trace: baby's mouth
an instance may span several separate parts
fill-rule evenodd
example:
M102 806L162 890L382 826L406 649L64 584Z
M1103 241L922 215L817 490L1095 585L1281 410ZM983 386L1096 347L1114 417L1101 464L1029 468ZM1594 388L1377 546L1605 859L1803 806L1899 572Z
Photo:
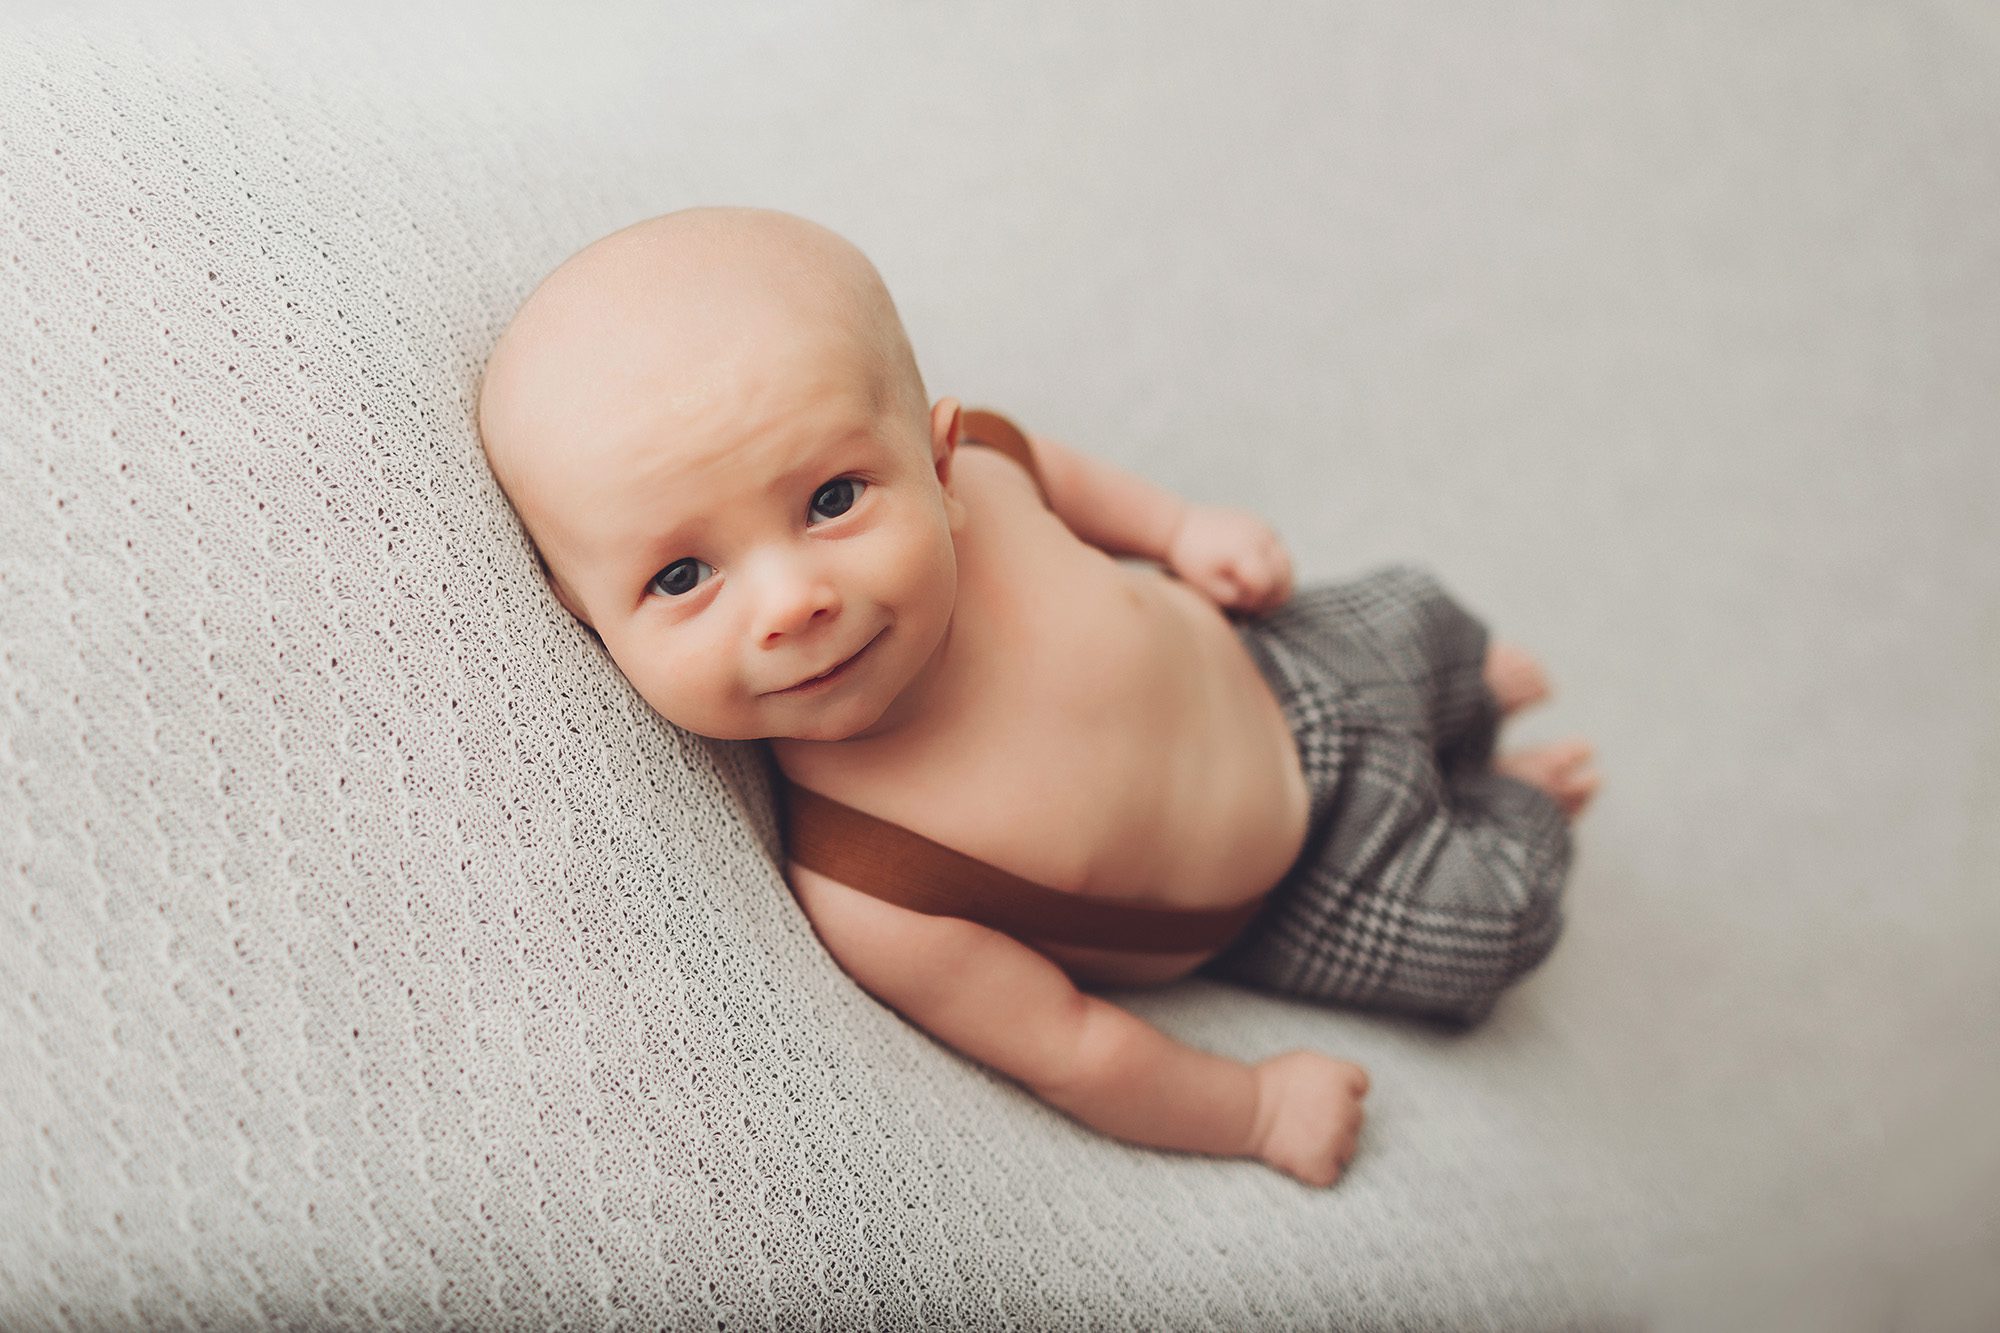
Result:
M844 675L862 656L873 644L883 631L878 631L877 635L873 637L855 653L821 674L774 693L783 694L800 693L821 685L831 683Z

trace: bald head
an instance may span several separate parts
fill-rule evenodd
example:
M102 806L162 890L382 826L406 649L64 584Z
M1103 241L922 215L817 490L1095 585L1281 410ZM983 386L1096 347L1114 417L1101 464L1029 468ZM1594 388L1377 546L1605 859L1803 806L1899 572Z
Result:
M824 227L785 213L749 208L695 208L648 219L596 240L549 273L515 315L489 357L479 395L478 428L489 464L539 545L557 506L539 502L564 473L617 463L677 432L696 435L719 418L757 410L757 397L786 374L849 375L882 410L925 411L925 390L892 300L872 264L856 247Z

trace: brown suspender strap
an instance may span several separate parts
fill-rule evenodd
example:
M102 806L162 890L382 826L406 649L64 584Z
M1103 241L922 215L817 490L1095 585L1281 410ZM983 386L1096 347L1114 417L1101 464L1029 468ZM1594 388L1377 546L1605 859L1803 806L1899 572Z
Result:
M1231 909L1199 911L1161 908L1080 897L1029 881L789 781L780 781L788 856L796 862L857 890L924 914L963 917L1021 939L1142 953L1187 953L1217 948L1231 940L1264 904L1261 898Z
M1023 432L1007 418L999 413L983 409L967 409L962 412L960 426L961 440L991 447L1015 459L1030 473L1045 504L1053 509L1043 476Z

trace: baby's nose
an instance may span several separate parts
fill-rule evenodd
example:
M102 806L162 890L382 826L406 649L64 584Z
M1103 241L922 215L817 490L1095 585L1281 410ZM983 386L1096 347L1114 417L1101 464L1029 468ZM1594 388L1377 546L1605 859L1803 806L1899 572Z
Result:
M765 643L806 630L818 618L830 618L839 611L840 601L837 592L827 579L812 571L794 567L789 569L775 570L767 581L762 601L763 621L760 637Z

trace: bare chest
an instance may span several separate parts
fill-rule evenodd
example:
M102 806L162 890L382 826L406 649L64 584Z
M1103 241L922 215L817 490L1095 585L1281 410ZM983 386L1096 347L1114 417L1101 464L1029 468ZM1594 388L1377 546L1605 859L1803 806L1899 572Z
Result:
M959 600L953 628L954 666L932 712L892 736L815 751L809 766L778 755L792 779L1052 890L1187 909L1229 907L1264 894L1295 860L1305 834L1306 794L1294 744L1275 700L1225 617L1198 592L1150 567L1122 563L1079 541L1024 485L982 471L961 482L971 518L961 539ZM1081 982L1148 985L1187 973L1208 956L1139 954L1037 943ZM976 457L990 468L1013 464Z

